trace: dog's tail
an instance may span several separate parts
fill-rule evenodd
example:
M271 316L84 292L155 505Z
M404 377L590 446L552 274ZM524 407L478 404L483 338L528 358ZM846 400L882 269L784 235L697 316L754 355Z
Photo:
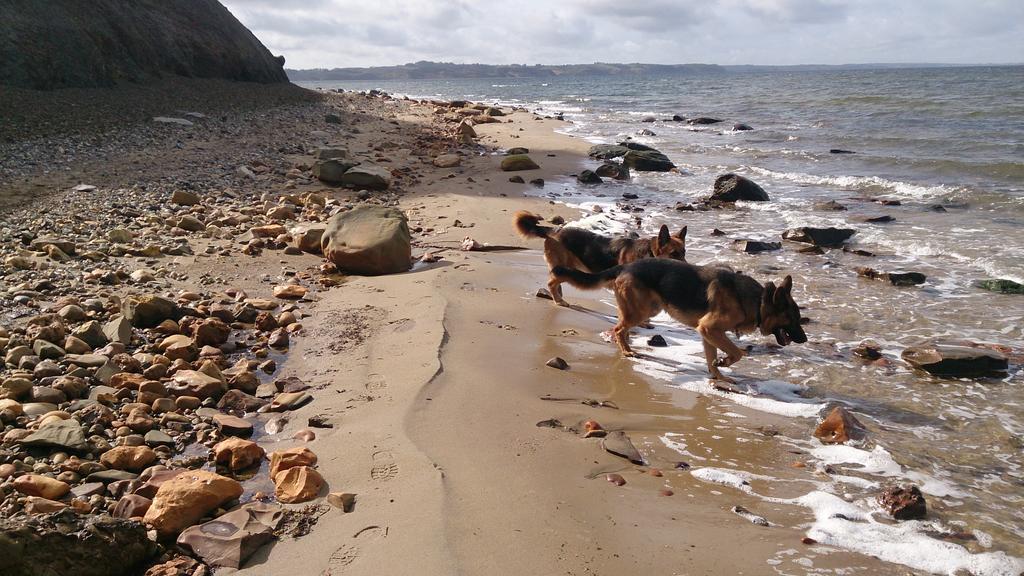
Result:
M525 211L520 211L515 214L513 223L518 233L524 237L546 238L554 229L550 227L538 225L542 218L535 214Z
M606 286L612 282L622 273L623 266L616 266L597 274L593 274L562 266L557 266L552 269L551 273L557 280L566 282L575 287L581 289L594 289Z

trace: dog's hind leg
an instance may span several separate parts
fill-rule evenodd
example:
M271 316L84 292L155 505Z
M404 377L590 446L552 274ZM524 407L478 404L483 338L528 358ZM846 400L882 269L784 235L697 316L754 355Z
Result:
M552 275L551 276L547 284L548 289L555 304L558 305L563 306L567 305L563 297L561 285L563 283Z

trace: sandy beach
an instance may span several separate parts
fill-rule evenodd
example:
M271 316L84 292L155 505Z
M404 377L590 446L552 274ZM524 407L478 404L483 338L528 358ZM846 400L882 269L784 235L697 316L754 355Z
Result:
M605 293L567 290L568 308L534 296L548 276L539 242L517 237L510 223L517 209L572 221L587 214L542 197L595 163L585 157L589 143L557 133L563 122L520 111L474 127L478 141L467 145L453 137L459 119L443 104L324 92L236 111L207 109L202 99L168 106L168 117L182 110L200 113L189 126L142 120L105 135L129 146L102 146L73 159L45 157L64 138L47 131L33 138L13 137L5 152L24 161L4 167L4 258L20 255L47 264L20 270L7 261L2 335L9 345L28 319L51 308L61 297L108 298L150 290L183 302L216 302L241 289L251 298L272 300L275 286L297 283L309 291L293 304L274 300L274 314L291 307L297 320L287 349L267 349L265 333L246 337L247 347L212 358L223 371L254 350L277 362L258 376L263 383L295 378L313 400L283 413L248 414L255 440L267 453L303 446L314 452L324 484L315 500L283 507L300 511L307 525L261 548L237 574L705 574L916 573L905 567L804 539L814 517L806 508L765 501L750 490L779 499L801 495L822 471L805 465L807 455L781 438L809 438L818 421L812 417L785 417L751 409L719 393L669 388L643 373L598 335L615 321ZM365 278L324 273L320 255L287 253L272 242L248 255L248 228L265 220L264 213L311 193L326 199L327 207L299 206L284 224L292 231L323 221L331 210L362 204L394 204L409 216L415 258L432 254L406 273ZM59 235L126 227L141 241L190 248L158 258L125 254L91 262L60 263L16 245L17 232L34 226L37 234ZM364 192L322 185L309 175L316 148L335 144L389 167L395 180L388 192ZM202 198L201 206L183 211L217 218L246 213L253 218L221 236L204 229L184 236L147 222L148 214L166 214L168 197L186 181ZM3 484L6 512L25 506L10 485L31 466L12 448L25 422L11 420L6 427ZM614 455L580 432L587 419L627 434L644 458L642 466ZM182 466L181 449L199 457L189 467L205 466L216 433L197 437L160 456L158 465ZM692 475L694 467L759 471L782 482L762 483L756 475L738 486ZM499 170L504 149L524 146L541 169L514 173ZM244 483L243 503L274 491L263 462L261 471ZM351 512L327 504L328 493L356 494ZM522 249L460 251L467 236L481 243ZM457 167L436 168L433 159L448 152L462 157ZM662 440L685 433L687 458ZM544 188L508 181L513 174L544 179ZM187 412L194 427L209 431L209 415ZM156 271L152 282L127 281L140 268ZM738 505L769 522L764 527L731 510ZM124 281L103 283L104 271L123 271ZM544 365L553 356L566 359L567 371ZM147 564L174 559L172 546ZM37 283L47 278L60 287L46 292ZM89 141L88 129L67 141ZM93 504L93 513L113 504L112 500ZM115 408L133 400L128 394L112 404ZM97 187L69 192L78 183Z

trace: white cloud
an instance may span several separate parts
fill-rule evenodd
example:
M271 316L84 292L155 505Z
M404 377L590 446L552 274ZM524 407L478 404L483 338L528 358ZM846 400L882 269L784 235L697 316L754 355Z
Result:
M934 62L967 63L1024 61L1024 3L1019 0L779 0L647 0L639 3L625 0L519 0L501 3L463 0L221 0L276 54L284 54L290 68L391 65L421 60L496 63L567 63L614 62L756 64L883 62Z

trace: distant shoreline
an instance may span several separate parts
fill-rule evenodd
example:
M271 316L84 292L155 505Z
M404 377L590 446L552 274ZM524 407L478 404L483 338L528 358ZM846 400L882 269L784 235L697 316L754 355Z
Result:
M1024 66L1024 63L1001 64L882 63L827 65L815 64L793 65L725 65L692 63L668 65L632 63L628 64L606 63L556 65L507 65L442 63L421 61L397 66L322 69L286 69L290 81L429 80L456 79L549 78L594 76L620 76L719 74L754 72L794 72L969 68L1008 68Z

